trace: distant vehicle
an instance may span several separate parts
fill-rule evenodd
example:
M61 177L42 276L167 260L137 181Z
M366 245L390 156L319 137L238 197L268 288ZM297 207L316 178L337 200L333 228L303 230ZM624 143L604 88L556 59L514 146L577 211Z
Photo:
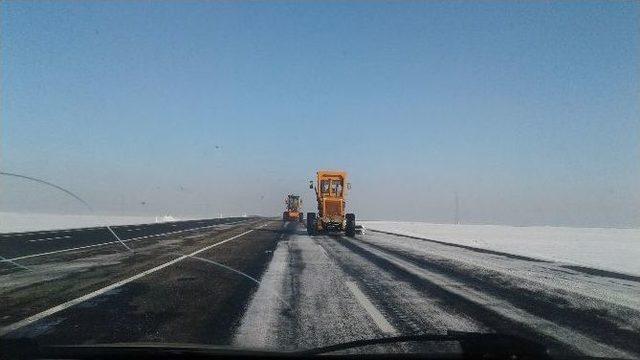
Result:
M307 230L308 234L313 235L322 231L344 231L346 236L354 237L356 232L355 215L352 213L346 213L345 206L346 190L351 188L350 183L347 182L347 174L343 171L317 171L316 187L312 181L310 181L309 189L315 189L318 207L318 213L312 212L307 213Z
M283 214L283 221L298 221L303 222L302 201L298 195L289 194L285 200L285 202L287 209Z

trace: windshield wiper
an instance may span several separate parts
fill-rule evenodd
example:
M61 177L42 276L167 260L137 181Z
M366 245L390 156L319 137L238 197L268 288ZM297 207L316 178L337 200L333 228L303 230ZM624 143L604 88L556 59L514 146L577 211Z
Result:
M546 348L542 345L517 336L491 333L480 333L470 332L448 331L447 334L437 334L407 335L372 339L358 340L327 346L297 352L302 355L319 355L344 350L373 345L395 344L409 342L439 342L454 341L459 343L462 349L462 355L466 357L501 358L510 358L515 359L523 357L530 358L550 358Z
M404 343L409 342L421 343L436 342L457 342L460 346L462 353L443 354L417 353L408 354L398 353L384 354L378 353L350 354L346 355L339 353L341 357L360 357L364 355L379 355L405 357L409 355L419 355L425 358L472 358L495 359L550 359L546 348L542 345L516 336L491 333L480 333L449 331L445 334L408 335L353 341L305 350L283 351L243 349L226 346L197 344L137 343L68 345L42 345L31 339L0 339L0 347L19 358L29 359L38 358L74 358L78 359L117 358L129 359L152 358L188 358L199 357L203 358L222 357L312 357L320 355L333 355L334 352L367 346Z

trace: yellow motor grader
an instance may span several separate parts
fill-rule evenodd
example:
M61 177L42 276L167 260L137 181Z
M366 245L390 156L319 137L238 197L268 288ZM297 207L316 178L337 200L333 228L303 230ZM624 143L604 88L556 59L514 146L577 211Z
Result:
M318 213L312 212L307 213L307 231L309 235L314 235L320 232L339 231L350 237L354 237L356 232L355 215L352 213L345 213L345 201L347 190L351 187L347 180L347 174L343 171L330 171L322 170L317 172L316 183L310 181L309 189L315 189L318 206Z
M302 201L298 195L289 194L285 200L286 210L283 214L283 221L298 221L303 222Z

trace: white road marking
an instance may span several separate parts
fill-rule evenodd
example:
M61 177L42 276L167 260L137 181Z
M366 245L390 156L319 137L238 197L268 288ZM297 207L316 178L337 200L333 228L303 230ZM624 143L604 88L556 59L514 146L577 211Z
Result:
M251 229L235 236L197 250L187 255L184 255L142 272L130 277L107 286L77 298L58 305L22 320L4 327L0 328L0 337L40 320L51 315L88 300L120 287L141 278L182 261L203 252L253 232L256 229ZM262 228L268 224L264 224L256 228Z
M22 256L12 258L8 259L0 260L0 262L9 262L17 260L21 260L30 258L43 256L72 251L76 250L80 250L93 247L104 246L119 243L118 241L110 241L112 242L107 242L96 244L78 247L48 252L41 253ZM129 241L128 239L124 241Z
M345 283L347 287L355 297L360 304L366 311L370 317L382 332L389 334L398 334L397 330L388 322L384 316L371 302L366 296L358 287L355 282L351 281L346 281Z
M0 262L11 262L17 260L21 260L29 258L37 257L72 251L84 249L94 247L110 245L120 243L117 241L111 241L102 243L60 250L41 253L22 256L7 259L7 258L0 259ZM175 234L190 231L200 230L214 227L224 225L231 225L239 223L246 221L247 220L241 220L236 222L225 224L219 224L202 227L186 229L177 231L149 235L132 238L123 240L123 242L126 242L162 236Z
M37 239L32 239L26 241L33 242L38 242L54 240L70 238L72 237L69 235L65 236L61 236L45 238Z
M16 262L9 259L3 258L5 257L0 256L0 260L3 262L7 262L15 266L26 270L31 271L31 269Z
M525 324L540 334L547 336L571 347L577 347L582 353L586 351L589 356L623 358L635 358L632 354L603 343L596 339L592 338L588 335L582 334L573 329L533 314L524 309L519 308L507 301L469 285L460 280L436 272L432 272L402 258L370 246L368 241L360 239L348 241L358 242L359 246L423 280L458 296L483 308L488 313L493 312L516 323Z
M323 255L328 259L329 259L329 257L326 251L323 247L318 244Z
M5 237L18 237L36 235L50 234L57 233L70 233L74 231L85 231L96 230L93 228L78 228L80 229L58 230L53 230L38 232L25 232L17 233L3 234L0 236Z

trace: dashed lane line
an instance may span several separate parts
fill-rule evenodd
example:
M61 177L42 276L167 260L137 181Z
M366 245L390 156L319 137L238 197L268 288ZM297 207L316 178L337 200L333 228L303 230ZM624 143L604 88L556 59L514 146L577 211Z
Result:
M70 234L66 236L60 236L44 238L36 239L32 239L26 241L30 242L39 242L55 240L71 238Z
M354 296L358 302L366 311L370 317L382 332L386 333L391 335L398 334L398 332L393 325L390 324L384 316L358 287L356 283L352 281L345 281L346 286L351 292Z
M353 295L357 301L366 312L372 320L383 333L390 335L397 335L398 333L394 326L390 324L384 316L369 299L359 288L355 282L351 280L345 280L345 285ZM322 253L331 263L332 261L324 247L314 241Z
M319 245L320 249L322 253L325 257L325 258L329 259L329 257L326 251L323 247Z
M120 244L120 241L110 241L101 243L72 248L53 251L34 254L22 256L11 258L1 258L0 262L12 262L17 260L21 260L30 258L43 256L72 251L85 249L89 248L109 245L116 244ZM171 235L184 232L191 231L201 230L218 226L227 225L235 225L246 220L241 220L236 222L225 224L218 224L195 228L193 228L175 231L148 235L121 240L124 242L132 241L162 236Z

